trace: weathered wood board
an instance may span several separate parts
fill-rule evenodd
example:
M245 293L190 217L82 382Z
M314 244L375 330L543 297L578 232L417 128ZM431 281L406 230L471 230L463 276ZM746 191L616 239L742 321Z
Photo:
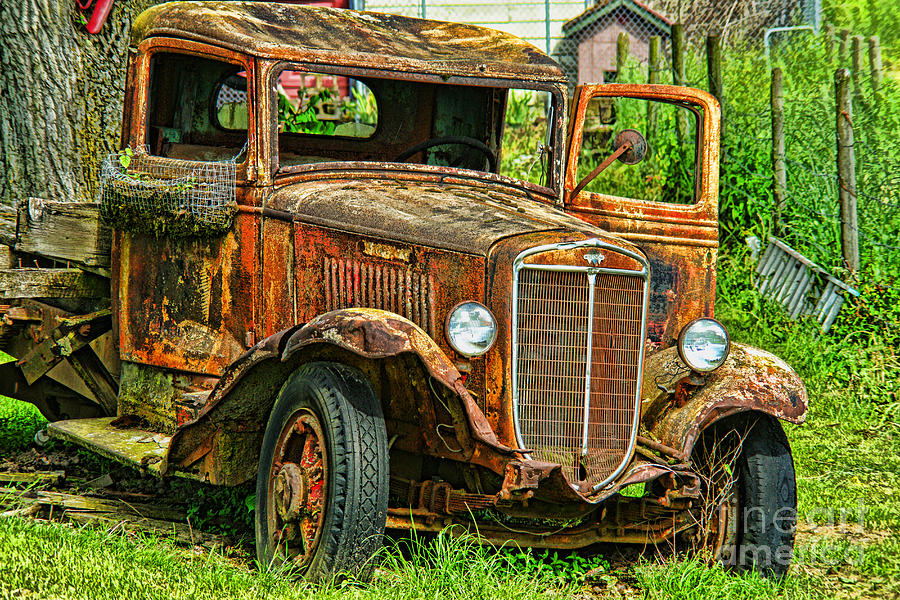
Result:
M0 204L0 245L13 246L16 241L16 231L17 211L11 207Z
M92 267L107 269L110 264L111 231L99 218L99 203L61 202L29 197L18 206L18 231L15 238L15 249L20 252L26 252L65 261L70 261Z
M77 269L24 268L20 269L0 269L0 298L5 299L38 298L108 298L110 294L110 283L108 279Z

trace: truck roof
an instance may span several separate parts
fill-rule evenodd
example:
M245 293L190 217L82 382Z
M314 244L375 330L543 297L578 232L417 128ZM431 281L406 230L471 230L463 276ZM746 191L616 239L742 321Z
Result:
M425 74L531 80L564 83L567 79L558 64L535 46L513 35L474 25L420 19L388 14L267 2L241 2L200 1L196 2L172 2L151 7L135 20L131 35L131 44L136 45L146 38L157 36L172 37L209 43L258 57L341 66L355 66Z

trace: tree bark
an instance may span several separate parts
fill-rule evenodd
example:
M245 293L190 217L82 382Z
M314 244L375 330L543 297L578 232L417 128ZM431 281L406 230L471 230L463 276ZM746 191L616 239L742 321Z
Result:
M74 0L4 0L0 5L0 204L10 205L29 196L65 201L89 201L97 198L99 164L103 156L118 149L122 114L122 99L130 27L133 20L144 8L156 3L152 0L116 0L106 23L97 35L88 34L78 18Z

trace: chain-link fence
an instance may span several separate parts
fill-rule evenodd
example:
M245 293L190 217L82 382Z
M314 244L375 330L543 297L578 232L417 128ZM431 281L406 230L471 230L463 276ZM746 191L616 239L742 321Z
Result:
M650 36L662 37L661 55L667 56L671 24L682 22L688 40L698 41L708 33L718 33L729 39L750 37L761 40L767 29L804 23L818 28L821 10L820 0L744 0L726 3L709 0L550 0L532 0L518 3L494 2L487 0L356 0L354 7L358 9L474 24L508 32L528 41L549 54L562 65L572 84L617 81L616 42L620 32L629 34L629 55L644 65L648 62Z

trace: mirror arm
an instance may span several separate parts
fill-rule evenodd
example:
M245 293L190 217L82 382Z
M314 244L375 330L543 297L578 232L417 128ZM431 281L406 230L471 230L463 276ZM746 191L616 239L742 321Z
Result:
M618 148L608 157L592 171L588 175L582 179L574 189L572 193L572 198L574 198L594 179L613 162L628 150L632 148L632 144L630 142L626 142Z

